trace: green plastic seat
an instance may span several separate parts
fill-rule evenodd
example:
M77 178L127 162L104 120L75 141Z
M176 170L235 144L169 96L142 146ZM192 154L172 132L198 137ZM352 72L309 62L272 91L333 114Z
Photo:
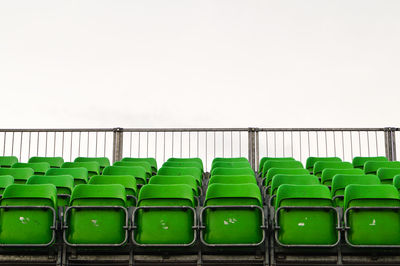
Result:
M88 173L88 178L89 178L94 175L99 175L100 173L100 166L98 162L92 161L90 162L67 162L63 164L62 164L61 168L74 168L83 167L87 169Z
M367 174L376 174L378 169L381 168L400 168L400 162L396 161L367 161L364 165L364 173Z
M15 185L16 184L25 184L27 179L31 176L34 175L34 170L31 168L0 168L0 175L9 175L13 176Z
M14 184L14 177L10 175L0 175L0 198L3 193L6 187L8 187L10 185Z
M95 175L97 176L92 176L90 180L89 179L89 184L120 184L124 186L126 192L127 202L127 207L136 206L137 188L136 180L134 176L130 175Z
M152 168L153 174L156 174L157 172L157 163L155 159L156 158L132 158L126 157L121 160L121 161L134 162L146 162L150 163L150 164Z
M270 186L271 184L272 179L275 175L280 174L298 175L302 175L309 174L309 171L303 168L270 168L267 173L265 178L263 180L263 185L266 186Z
M149 184L158 184L162 185L173 184L185 184L189 186L193 189L194 193L195 196L199 196L201 194L200 189L197 184L196 180L193 176L189 175L173 176L155 175L157 176L153 176L149 181Z
M12 165L12 168L30 168L34 170L34 174L37 175L44 175L49 168L50 168L50 164L46 162L41 162L39 163L16 163Z
M110 160L106 157L79 157L75 158L74 162L97 162L100 166L100 174L101 174L104 168L108 166L110 166Z
M146 174L146 178L149 179L152 175L152 168L150 164L151 163L145 162L129 162L119 161L112 164L115 166L120 166L137 167L143 167L145 170Z
M202 185L202 172L199 168L193 167L161 167L158 171L157 175L169 175L167 176L176 175L190 175L196 178L199 187L200 186Z
M201 163L197 161L189 161L181 162L171 161L167 161L161 166L164 167L194 167L199 168L203 173L203 167Z
M28 161L28 163L38 163L45 162L49 163L50 167L53 168L60 168L63 163L64 163L64 159L61 157L31 157Z
M354 168L358 168L362 169L364 168L364 164L368 161L389 161L386 157L382 156L372 157L362 157L358 156L353 158L352 163Z
M18 158L15 156L0 156L0 167L6 167L10 168L12 165L18 162Z
M27 180L26 184L52 184L56 187L57 191L57 206L59 207L68 206L69 204L70 198L74 185L74 178L70 175L57 175L53 176L47 175L44 176L40 175L33 175Z
M195 158L173 158L173 157L166 160L169 162L197 162L201 164L202 169L204 169L203 163L201 159L199 158L193 157Z
M323 170L321 176L321 184L329 186L331 186L333 177L338 174L342 174L359 175L364 175L364 174L363 170L359 169L343 169L327 168Z
M340 237L340 232L336 229L339 224L338 220L338 216L333 206L329 189L323 185L296 185L284 184L279 186L276 194L275 207L275 225L279 226L275 236L279 244L283 246L293 245L294 246L304 246L311 245L324 247L329 247L334 246L339 243ZM290 207L298 207L293 209Z
M273 160L271 161L266 161L264 164L262 172L262 177L265 177L268 172L269 169L274 168L304 168L302 163L298 161L286 160L281 161L277 160Z
M319 161L332 161L341 162L342 160L341 158L337 157L308 157L306 163L306 169L312 172L314 167L314 164Z
M0 202L1 207L0 212L0 243L8 245L19 245L34 246L41 245L48 246L54 244L55 240L56 213L57 201L56 187L50 184L34 185L14 184L8 186L4 191L3 196ZM25 206L22 208L15 208L18 206ZM6 205L9 208L5 209Z
M353 165L351 163L347 162L324 162L319 161L314 164L313 173L315 175L321 178L322 172L325 169L353 169Z
M212 169L211 171L216 168L251 168L251 166L249 162L216 162L212 164Z
M264 224L263 217L263 211L261 207L263 206L262 197L259 188L256 184L221 184L217 183L208 186L204 204L205 208L201 211L201 226L205 226L202 230L202 240L205 245L224 245L228 244L245 245L251 244L256 246L262 242L265 236L263 228ZM239 205L248 207L237 207Z
M261 159L259 163L259 173L262 173L263 167L266 161L283 161L287 160L290 161L294 161L296 160L292 157L265 157L261 158Z
M133 231L133 238L137 245L168 245L189 246L193 244L196 238L196 232L193 227L196 226L196 216L194 195L192 187L184 184L167 185L155 184L149 184L142 187L139 193L138 202L138 206L133 215L133 223L136 228ZM173 208L179 206L183 208Z
M395 177L394 175L393 182L393 186L398 190L400 190L400 175L396 175Z
M212 163L217 162L248 162L248 159L245 157L226 157L228 158L222 157L215 157L212 162Z
M308 174L302 175L294 175L282 174L278 174L273 177L271 184L271 193L272 195L276 195L276 193L280 185L286 184L299 185L318 185L320 184L319 180L316 176Z
M215 175L210 178L208 185L219 183L222 184L244 184L248 183L257 184L257 180L254 176L250 175Z
M333 177L332 183L331 194L334 201L335 206L344 208L343 207L343 203L344 193L346 186L351 184L372 185L379 185L380 181L378 177L374 175L346 174L338 174ZM357 169L360 170L362 169Z
M88 172L87 168L83 167L79 167L75 168L54 168L47 170L46 175L54 176L57 175L71 175L74 179L74 184L75 186L79 184L86 184L88 181Z
M379 168L376 173L376 174L379 178L380 179L382 184L393 184L393 180L394 176L399 175L400 175L400 168Z
M67 245L99 245L122 246L128 241L128 233L127 228L128 224L128 220L126 208L126 189L120 184L110 184L104 185L82 184L75 187L72 193L70 203L71 207L66 210L64 217L64 223L67 227L64 231L64 235Z
M346 241L349 245L365 247L366 246L377 246L400 245L400 218L399 214L400 200L398 190L392 185L357 185L353 184L346 187L344 194L344 215L345 221L344 226L349 229L345 230L346 237ZM366 209L366 207L374 207L374 209Z
M217 167L219 168L214 168L211 172L210 176L221 175L250 175L255 177L255 175L254 171L250 168L223 168Z
M147 183L146 176L146 172L144 168L143 167L131 166L107 166L103 171L103 175L128 175L133 176L135 177L137 186L141 186Z

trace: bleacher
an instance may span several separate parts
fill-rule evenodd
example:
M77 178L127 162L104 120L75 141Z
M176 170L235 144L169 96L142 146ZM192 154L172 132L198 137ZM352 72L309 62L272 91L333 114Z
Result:
M260 159L258 171L254 171L246 157L214 158L209 172L205 172L202 160L198 158L169 158L158 168L155 158L124 158L111 164L107 157L78 157L72 162L66 162L60 157L32 157L26 162L19 162L17 157L0 155L0 264L77 265L91 264L114 265L156 265L160 264L205 265L326 265L330 264L347 265L400 265L400 196L400 162L390 161L384 157L354 157L352 162L344 162L338 157L309 157L305 164L290 157L265 157Z

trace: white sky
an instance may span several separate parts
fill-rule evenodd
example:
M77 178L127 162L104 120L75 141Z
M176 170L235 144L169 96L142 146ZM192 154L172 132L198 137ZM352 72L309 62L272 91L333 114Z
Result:
M101 1L5 0L0 2L0 50L1 128L58 127L339 127L366 127L400 126L399 104L400 85L400 1L364 0L357 1L299 0L288 1L212 0L191 1L185 0Z

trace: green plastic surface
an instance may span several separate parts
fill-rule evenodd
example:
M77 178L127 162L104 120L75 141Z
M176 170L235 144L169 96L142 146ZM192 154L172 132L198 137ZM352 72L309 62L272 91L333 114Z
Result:
M309 172L307 169L301 168L270 168L267 173L265 178L263 182L263 185L267 186L271 184L272 178L277 174L281 174L300 175L309 174Z
M348 213L348 239L350 243L357 245L400 245L400 218L398 210L389 210L380 209L376 210L349 210ZM387 207L400 207L400 203L399 194L395 187L391 185L348 185L345 190L345 208L354 207L378 206Z
M321 184L330 186L332 182L333 177L337 174L343 174L360 175L364 175L364 174L363 170L359 169L341 169L327 168L323 170L321 176Z
M309 169L307 170L312 171L315 163L319 161L332 161L341 162L342 160L341 158L337 157L308 157L306 163L306 169Z
M49 210L39 209L0 209L0 244L46 244L50 242L52 238L53 213ZM48 184L42 185L29 185L15 184L7 187L0 202L1 206L47 206L55 209L57 205L56 194L56 186Z
M256 200L259 203L256 205L262 206L262 200L260 191L259 187L255 184L248 183L244 184L226 184L214 183L216 184L209 185L206 194L205 201L205 205L207 205L207 202L212 199L229 198L247 198Z
M155 173L157 173L157 163L155 159L156 158L132 158L126 157L121 160L121 161L134 162L138 162L142 161L150 163L153 171Z
M333 177L332 183L331 192L332 197L337 196L344 195L344 191L347 185L353 184L376 185L380 184L380 181L378 177L374 175L363 175L355 174L357 175L349 174L338 174ZM343 198L336 198L334 204L339 207L343 207ZM362 169L357 169L360 170Z
M195 167L201 169L202 173L203 171L203 167L201 163L197 161L179 162L171 161L167 161L161 166L164 167Z
M50 168L50 164L46 162L41 162L39 163L16 163L12 165L12 168L31 168L33 169L35 174L40 175L44 175L49 168Z
M142 167L134 166L130 167L126 166L107 166L103 171L103 175L126 175L135 176L137 185L143 185L147 183L146 176L146 172L144 168Z
M18 158L15 156L0 156L0 167L10 167L14 164L18 162Z
M315 175L319 177L321 176L323 170L326 169L353 169L353 165L351 163L347 162L323 162L319 161L314 164L313 173Z
M271 187L272 195L275 195L277 190L278 189L280 185L286 184L301 185L318 185L320 184L319 180L316 176L307 174L305 175L296 175L282 174L278 174L273 177L271 184Z
M393 179L393 183L394 187L396 187L399 191L400 187L400 175L396 175Z
M370 161L388 161L388 159L387 158L383 156L373 157L364 157L356 156L355 158L354 156L352 163L355 168L359 168L363 169L365 162Z
M251 166L249 162L216 162L212 164L212 169L219 168L251 168Z
M87 169L88 173L88 177L90 177L94 175L99 175L100 173L100 166L98 162L93 161L91 162L67 162L63 164L62 164L61 168L74 168L83 167Z
M196 178L197 181L199 186L201 186L202 182L202 172L199 168L193 167L161 167L158 172L157 174L160 175L190 175Z
M296 160L292 157L265 157L261 158L261 159L259 163L259 172L261 173L263 169L263 167L266 161L275 161L273 160L282 161L286 160L290 161L294 161Z
M82 167L79 167L75 168L56 168L47 170L46 175L52 175L50 176L59 175L71 175L74 179L74 185L82 184L86 184L88 181L88 171L86 168Z
M14 183L14 177L10 175L0 175L0 195L2 195L4 191L5 188L10 185Z
M376 174L377 170L380 168L400 168L400 162L396 161L380 161L382 162L376 161L367 161L364 165L364 173L367 174Z
M149 184L165 184L163 185L170 184L184 184L189 185L193 190L196 197L200 194L199 187L198 187L196 179L192 176L191 175L171 176L155 175L157 176L153 176L149 181Z
M377 177L378 176L382 183L391 184L393 183L393 179L395 177L393 176L400 175L400 168L379 168L376 173Z
M73 161L76 162L97 162L100 166L100 173L102 172L105 167L110 166L110 160L106 157L78 157Z
M14 177L14 183L25 183L28 178L33 175L34 175L34 170L31 168L0 168L0 175L10 175Z
M212 170L210 175L211 177L215 175L250 175L255 176L255 175L254 171L250 168L216 168Z
M264 164L262 172L262 177L265 177L269 169L274 168L303 168L303 167L302 163L298 161L286 160L281 161L275 160L277 161L272 160L274 161L266 161Z
M173 158L173 157L166 160L169 162L191 162L189 161L195 162L199 162L201 165L203 170L203 168L204 168L202 160L199 158Z
M149 179L152 175L152 168L150 164L151 163L145 162L134 162L118 161L113 164L113 166L119 166L136 167L143 167L145 170L146 174L146 178Z
M36 163L45 162L49 163L51 168L59 168L64 163L64 159L61 157L40 157L34 156L36 157L32 157L27 161L30 163Z
M257 184L257 181L255 177L251 175L215 175L210 178L208 185L219 183L224 184L241 184L250 183Z

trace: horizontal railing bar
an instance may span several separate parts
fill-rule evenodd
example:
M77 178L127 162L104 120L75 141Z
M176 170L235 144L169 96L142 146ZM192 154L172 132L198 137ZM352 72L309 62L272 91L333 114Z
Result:
M226 131L233 131L235 132L240 131L244 131L248 132L249 128L123 128L124 133L125 132L212 132L217 131L215 132Z
M290 132L290 131L295 132L302 131L300 132L309 131L340 131L338 132L345 131L384 131L387 129L385 128L257 128L258 131L266 131L264 132L271 131L283 131Z
M70 128L66 129L64 128L62 129L0 129L0 132L57 132L55 133L62 132L60 133L65 132L113 132L113 129L111 128L78 128L74 129Z

